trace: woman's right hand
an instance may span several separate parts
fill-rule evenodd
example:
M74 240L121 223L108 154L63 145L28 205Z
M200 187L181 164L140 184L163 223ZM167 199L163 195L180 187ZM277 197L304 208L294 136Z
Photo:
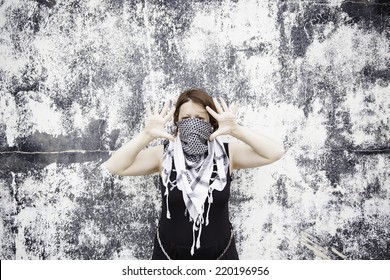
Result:
M161 112L159 114L159 106L160 100L157 100L155 104L153 112L152 111L150 103L147 103L146 110L147 116L145 124L144 132L148 135L154 139L159 138L166 138L172 141L175 140L174 136L170 134L166 131L165 126L172 116L174 112L174 109L172 109L168 112L170 105L170 101L166 101Z

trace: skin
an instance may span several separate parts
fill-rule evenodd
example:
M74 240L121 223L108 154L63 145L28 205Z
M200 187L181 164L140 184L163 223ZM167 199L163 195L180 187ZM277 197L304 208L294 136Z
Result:
M229 135L241 140L235 143L229 143L230 166L230 170L248 168L253 168L272 163L281 158L284 152L283 147L272 139L259 133L254 132L248 128L238 124L236 119L237 107L234 103L229 107L222 98L219 102L213 98L217 111L215 111L208 107L205 108L198 104L191 101L185 103L180 107L179 116L179 121L185 118L200 118L208 122L210 121L209 113L218 121L219 127L210 137L211 142L220 135ZM153 108L148 104L146 109L147 117L144 129L135 137L116 151L104 164L111 173L124 176L132 176L145 175L157 172L161 173L163 154L163 145L145 148L153 139L166 138L171 141L175 140L174 136L166 132L165 127L166 123L170 120L173 114L173 109L169 110L170 104L166 101L160 113L158 100Z
M183 104L180 108L178 119L178 121L189 118L198 118L204 121L209 122L210 122L210 118L208 113L206 109L200 105L190 100L190 101Z

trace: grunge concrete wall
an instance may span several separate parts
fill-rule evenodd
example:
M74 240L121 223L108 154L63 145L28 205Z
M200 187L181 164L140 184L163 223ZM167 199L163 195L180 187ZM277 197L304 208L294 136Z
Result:
M390 5L383 1L344 0L288 1L277 0L239 1L156 1L91 0L81 1L27 0L0 0L0 259L149 259L160 209L157 175L131 178L108 175L100 166L110 154L143 128L145 102L160 97L174 99L184 89L194 86L204 88L213 95L240 101L239 122L272 137L284 144L286 153L282 160L266 167L235 172L231 195L230 212L236 235L239 254L242 259L390 259L390 159L389 155L390 77Z

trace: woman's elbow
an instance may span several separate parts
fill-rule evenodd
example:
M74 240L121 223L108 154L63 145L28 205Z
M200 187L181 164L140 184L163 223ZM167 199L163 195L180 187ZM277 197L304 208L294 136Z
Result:
M282 146L280 147L274 151L273 156L269 159L273 162L280 160L283 156L285 152L284 148Z
M283 147L279 147L281 148L277 151L276 156L276 160L278 160L282 158L285 153L285 151Z
M102 165L101 165L103 169L107 171L109 173L115 175L120 175L121 171L114 167L113 164L111 164L110 160L105 161Z

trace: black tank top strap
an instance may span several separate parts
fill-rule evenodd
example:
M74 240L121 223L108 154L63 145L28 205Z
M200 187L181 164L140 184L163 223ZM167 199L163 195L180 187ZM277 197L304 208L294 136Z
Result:
M227 155L229 159L229 143L225 142L223 144Z

